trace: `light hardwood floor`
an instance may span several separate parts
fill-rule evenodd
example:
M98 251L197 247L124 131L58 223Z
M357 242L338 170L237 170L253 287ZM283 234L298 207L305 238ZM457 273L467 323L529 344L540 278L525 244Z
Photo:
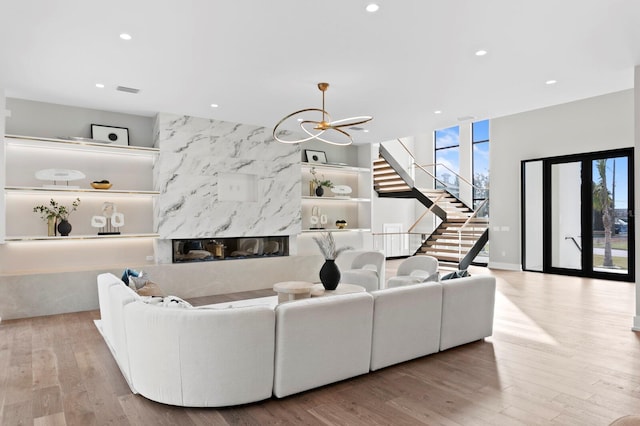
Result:
M220 409L187 409L159 404L131 394L110 353L92 322L100 315L95 311L2 322L0 326L0 425L217 425L316 424L356 425L361 424L493 425L548 424L577 425L606 425L620 416L640 413L640 334L630 331L635 304L633 284L519 272L489 271L483 268L472 268L472 274L494 274L498 280L494 335L490 338L283 399L273 399L245 406ZM200 303L274 294L268 291L247 294L201 298ZM388 276L392 276L396 263L388 262Z

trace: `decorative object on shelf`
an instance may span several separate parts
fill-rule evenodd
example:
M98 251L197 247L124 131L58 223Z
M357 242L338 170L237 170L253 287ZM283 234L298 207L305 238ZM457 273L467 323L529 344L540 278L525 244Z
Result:
M317 170L313 166L310 171L311 175L313 176L311 181L315 187L315 195L319 197L323 196L324 192L323 187L332 188L334 187L333 183L329 180L324 178L324 175L321 175L321 180L317 176Z
M322 109L314 108L309 108L296 111L286 116L277 123L273 130L273 137L280 142L285 143L299 143L315 139L328 143L336 145L350 145L353 141L352 137L345 131L341 128L348 128L369 122L374 117L368 116L361 116L332 121L330 115L325 108L325 93L330 83L322 82L317 85L322 94ZM293 132L279 128L290 119L300 114L299 122L299 126L308 137L299 138L288 140L283 138L293 134ZM308 113L315 113L317 112L321 113L322 117L321 121L306 119L302 116ZM333 139L328 139L322 136L328 131L336 137L341 137L343 140Z
M119 127L102 125L95 124L91 124L91 138L102 142L111 143L115 145L121 145L128 146L129 144L128 128Z
M91 217L91 226L95 228L99 228L98 235L120 235L120 226L124 226L125 222L123 213L118 212L115 203L111 202L104 202L102 208L102 215L96 215Z
M44 169L36 172L35 176L37 180L53 181L53 185L42 185L46 188L58 188L62 186L68 189L78 189L80 186L69 186L69 181L84 179L86 177L84 173L78 170L64 169ZM57 183L62 182L64 183Z
M311 211L310 224L310 229L325 229L318 225L320 225L320 210L318 206L313 206Z
M48 224L48 236L55 236L55 225L56 221L59 221L57 229L61 236L68 236L71 230L71 226L68 220L70 214L74 211L76 211L81 199L77 198L72 203L70 208L60 204L53 199L50 199L49 205L42 205L33 207L33 212L40 213L43 220L47 220ZM54 230L52 235L51 226L52 228L52 221Z
M307 150L305 150L305 154L306 160L309 163L322 164L326 164L327 160L325 152L321 151Z
M102 180L100 181L95 181L91 182L91 186L95 189L106 190L110 189L113 185L107 180Z
M331 192L334 193L336 198L344 198L346 199L351 197L348 195L352 193L352 188L346 185L335 185L331 188Z
M56 218L54 217L49 217L47 218L48 230L48 236L55 236L57 235L56 224Z
M346 247L336 248L334 239L332 233L328 232L323 232L319 237L313 237L325 259L325 262L320 270L319 275L321 281L326 290L335 290L340 280L340 272L338 267L335 263L335 260L343 251L352 249L352 247Z
M59 223L58 224L57 229L61 236L68 236L72 229L72 225L69 223L67 219L61 219Z
M340 219L335 222L336 227L339 229L345 229L347 225L347 221L346 220Z

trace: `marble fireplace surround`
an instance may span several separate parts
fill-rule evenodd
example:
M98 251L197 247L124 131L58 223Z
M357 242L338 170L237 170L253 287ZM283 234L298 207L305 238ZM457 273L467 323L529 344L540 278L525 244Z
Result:
M155 206L156 229L162 239L214 238L297 235L301 232L300 179L300 149L298 145L282 144L271 138L269 128L216 120L160 113L156 119L155 144L160 150L159 160L154 167L156 188L160 193Z

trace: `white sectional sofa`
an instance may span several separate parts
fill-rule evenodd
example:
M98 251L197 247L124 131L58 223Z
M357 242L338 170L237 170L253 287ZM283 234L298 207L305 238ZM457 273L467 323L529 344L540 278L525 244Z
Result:
M98 278L101 317L100 326L103 335L132 391L155 401L172 405L206 407L237 405L265 399L271 397L273 388L275 344L275 313L272 307L263 304L229 309L188 309L159 307L142 302L140 296L111 274L100 274Z
M183 406L214 407L236 405L267 399L273 395L282 397L325 385L486 337L492 334L495 293L495 278L488 276L476 276L447 281L425 283L361 293L306 299L277 304L277 296L191 308L160 307L147 303L111 273L97 276L101 318L97 324L133 392L162 403Z

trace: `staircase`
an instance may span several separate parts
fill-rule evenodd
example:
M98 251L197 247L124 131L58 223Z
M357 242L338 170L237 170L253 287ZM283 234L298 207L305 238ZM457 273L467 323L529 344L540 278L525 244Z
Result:
M488 241L488 219L476 217L475 213L471 208L444 189L418 189L410 176L396 161L385 148L381 146L379 158L373 163L373 173L374 189L380 197L399 198L414 198L422 203L427 209L440 218L441 222L429 237L423 241L422 246L414 253L429 255L437 258L442 267L449 265L461 270L465 270Z

